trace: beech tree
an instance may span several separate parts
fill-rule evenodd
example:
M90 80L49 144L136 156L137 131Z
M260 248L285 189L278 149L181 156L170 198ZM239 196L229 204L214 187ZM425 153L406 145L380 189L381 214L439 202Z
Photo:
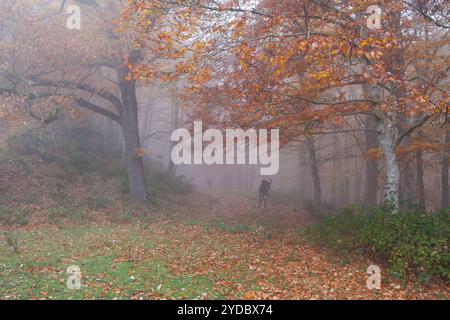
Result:
M176 60L175 74L186 76L192 84L188 92L193 105L195 117L203 117L215 125L281 128L282 140L286 143L305 133L305 128L310 121L334 122L338 127L344 117L364 115L374 119L375 127L362 129L375 133L385 162L385 201L398 208L400 204L400 147L407 147L411 134L429 121L438 119L447 110L448 90L446 86L448 67L448 55L445 48L450 42L442 17L432 14L422 1L395 2L389 1L377 2L382 11L380 29L368 28L367 1L356 0L332 2L303 0L261 1L256 4L251 1L191 1L183 2L175 1L130 1L127 20L131 17L137 27L147 25L149 12L157 12L160 19L170 13L171 25L157 31L159 53ZM135 69L137 77L146 77L153 74L151 65L142 62ZM444 1L434 3L444 11L449 5ZM425 75L417 65L428 63L428 71ZM423 31L422 25L428 25L427 40Z
M132 33L115 33L114 17L120 12L120 2L95 2L96 6L89 11L82 11L82 29L69 30L66 26L68 15L50 6L34 6L32 1L15 1L13 2L2 2L0 10L3 14L2 25L5 38L2 44L0 78L0 93L17 98L29 105L30 109L45 100L49 101L47 106L55 108L54 99L59 98L59 104L68 107L81 107L106 117L118 123L122 131L125 145L125 159L128 176L130 198L137 201L145 201L147 197L138 122L138 103L136 95L136 79L129 76L130 66L139 62L144 54L144 48L135 48Z

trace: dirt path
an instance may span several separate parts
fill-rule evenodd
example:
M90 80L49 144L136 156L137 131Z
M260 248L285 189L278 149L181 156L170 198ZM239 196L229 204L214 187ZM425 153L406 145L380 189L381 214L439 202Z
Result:
M307 226L318 221L317 219L303 211L299 212L298 209L291 206L274 203L269 203L269 208L263 210L258 208L256 198L252 199L244 196L225 194L216 194L196 193L192 195L176 198L175 201L177 216L180 215L189 218L195 218L210 221L220 220L230 224L247 224L255 226L260 225L285 231Z

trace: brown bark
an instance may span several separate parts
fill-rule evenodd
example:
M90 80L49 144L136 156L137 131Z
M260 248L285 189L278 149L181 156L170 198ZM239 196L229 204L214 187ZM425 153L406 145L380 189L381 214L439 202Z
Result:
M417 203L421 211L424 212L426 211L425 192L424 182L423 161L423 151L419 149L416 153L416 178L417 182L416 186L417 192ZM418 138L420 139L420 132Z
M315 209L320 209L322 203L321 194L321 190L320 177L319 173L317 157L314 140L311 138L307 138L307 144L309 156L309 161L311 172L312 181L313 187L313 200Z
M139 132L138 109L136 93L136 85L134 80L126 80L127 69L123 67L118 70L119 85L122 98L122 113L120 123L122 130L124 140L125 156L125 160L127 169L129 186L129 194L131 199L136 201L143 202L147 201L147 193L144 170L143 161L142 157L138 154L141 148Z
M450 206L449 197L449 153L445 152L442 163L441 184L441 208L444 209L448 208ZM445 144L447 151L450 144L450 130L447 128Z
M173 92L172 95L172 113L171 126L171 130L172 132L177 129L179 128L180 124L180 114L179 116L180 110L178 104L177 98L175 96L175 92ZM172 175L176 175L176 167L172 161L173 160L169 159L168 169L168 173ZM175 146L176 142L172 142L171 145L171 151L174 146Z
M423 213L426 209L425 196L424 184L423 173L423 152L419 150L416 154L416 165L417 187L417 191L418 203L419 207Z

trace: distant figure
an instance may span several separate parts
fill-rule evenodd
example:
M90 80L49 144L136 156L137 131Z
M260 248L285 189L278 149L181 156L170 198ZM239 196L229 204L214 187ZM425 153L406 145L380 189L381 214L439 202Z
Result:
M266 208L267 208L267 204L269 192L271 187L272 181L271 179L267 180L263 180L259 188L259 208L263 209Z
M207 185L210 190L210 192L212 188L214 183L213 179L210 177L207 179Z

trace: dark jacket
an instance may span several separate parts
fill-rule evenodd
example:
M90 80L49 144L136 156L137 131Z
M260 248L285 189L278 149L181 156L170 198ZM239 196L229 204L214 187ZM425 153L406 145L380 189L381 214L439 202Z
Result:
M271 184L269 181L265 180L263 180L259 188L259 193L262 194L268 194L270 190Z

